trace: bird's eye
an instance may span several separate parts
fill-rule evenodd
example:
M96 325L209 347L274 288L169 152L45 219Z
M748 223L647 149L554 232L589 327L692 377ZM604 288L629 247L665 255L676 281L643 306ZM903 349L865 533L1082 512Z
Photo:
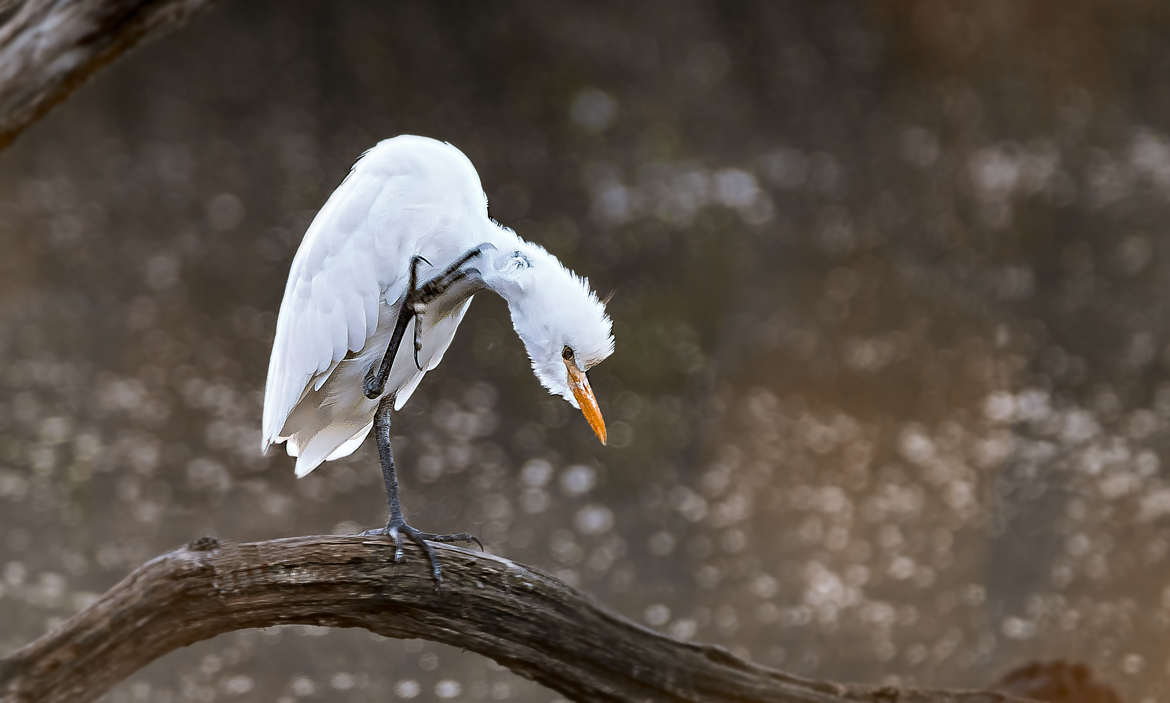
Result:
M563 347L562 354L563 359L569 360L573 359L574 355L574 351L567 345Z

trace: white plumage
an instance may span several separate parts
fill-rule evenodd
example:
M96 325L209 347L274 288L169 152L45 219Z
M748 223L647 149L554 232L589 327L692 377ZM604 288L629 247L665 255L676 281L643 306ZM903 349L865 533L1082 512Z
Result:
M266 384L262 428L262 449L284 441L289 454L297 457L296 474L302 477L324 462L351 454L369 433L380 398L393 396L395 411L407 401L427 371L438 366L472 300L468 295L437 300L410 321L381 397L369 399L362 392L365 373L381 361L409 287L410 261L418 254L431 263L419 265L419 283L435 275L473 247L486 246L484 253L471 262L479 286L504 296L538 378L550 390L577 406L580 395L561 355L570 349L581 372L613 353L611 322L587 282L566 269L549 253L489 220L485 195L473 165L455 146L423 137L405 135L383 141L364 154L314 218L293 261L280 310ZM415 364L413 339L421 319L419 370Z

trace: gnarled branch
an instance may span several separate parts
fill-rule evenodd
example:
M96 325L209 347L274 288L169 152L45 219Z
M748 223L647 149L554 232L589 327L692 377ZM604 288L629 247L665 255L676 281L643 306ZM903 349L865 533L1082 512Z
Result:
M993 692L934 691L861 686L805 680L741 660L721 648L672 640L605 610L560 581L500 557L437 544L446 579L437 593L418 549L409 544L405 562L394 564L390 542L384 537L313 536L234 545L206 538L158 557L133 572L94 603L55 630L0 661L0 700L25 703L93 700L128 675L175 648L230 631L283 624L360 627L388 637L430 639L478 652L577 701L761 701L791 703L891 702L944 703L1010 703L1024 700Z
M88 77L143 39L160 35L180 25L198 11L211 4L214 0L26 0L21 3L0 3L0 17L10 15L0 28L0 149L9 145L19 133L80 86Z

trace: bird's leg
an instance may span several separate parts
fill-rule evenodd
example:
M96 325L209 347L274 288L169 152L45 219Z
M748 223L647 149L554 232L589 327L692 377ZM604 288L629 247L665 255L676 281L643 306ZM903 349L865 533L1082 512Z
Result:
M424 257L417 255L411 258L410 269L409 288L402 304L387 350L380 363L371 367L364 378L363 391L367 398L372 400L378 398L382 393L407 325L416 314L413 298L418 293L417 278L417 269L420 262L431 263ZM416 356L417 354L417 344L418 324L416 321Z
M413 266L416 261L422 258L417 256L412 259L411 293L408 293L408 299L413 298L416 314L421 314L421 307L444 294L451 286L465 278L470 272L462 267L491 246L490 244L482 244L468 250L442 272L426 282L421 287L416 287Z
M400 310L387 350L380 363L371 367L365 375L363 383L363 391L367 398L373 400L382 395L391 367L407 325L415 313L410 305L404 302Z
M419 358L419 353L422 349L421 334L421 318L424 306L432 300L440 296L454 284L464 278L468 274L461 267L481 251L478 247L463 255L442 273L428 281L421 289L417 289L417 297L413 302L415 319L414 332L414 361L418 370L423 371ZM411 291L415 290L414 272L412 268Z
M389 518L385 528L365 531L362 535L388 535L395 545L394 562L400 562L404 557L401 541L402 534L415 542L426 555L430 563L432 577L438 590L442 580L441 569L435 552L428 540L442 543L457 542L473 542L482 550L482 543L475 537L468 533L439 534L424 532L406 524L398 494L398 483L390 440L391 416L393 409L393 398L389 397L382 400L376 412L374 429L389 507Z
M453 285L467 276L468 272L463 266L492 245L481 245L471 248L441 273L419 286L417 279L417 267L420 262L431 263L419 254L411 258L409 288L401 306L387 350L380 363L371 367L364 378L363 391L367 398L373 400L382 395L405 330L411 319L420 316L423 306L442 295ZM414 355L416 366L421 370L418 354L421 348L420 331L421 322L416 320L414 335Z

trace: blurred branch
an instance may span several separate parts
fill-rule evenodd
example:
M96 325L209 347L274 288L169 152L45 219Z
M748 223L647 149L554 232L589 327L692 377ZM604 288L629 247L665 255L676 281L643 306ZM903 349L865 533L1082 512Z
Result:
M1013 670L1000 679L995 688L1011 694L1050 703L1121 703L1121 699L1113 688L1095 679L1092 672L1083 664L1059 660L1030 662Z
M69 95L91 75L142 40L159 36L178 26L198 11L210 5L214 0L28 0L22 3L0 0L0 83L0 149L8 146L20 132Z
M90 701L153 660L174 649L232 630L287 624L364 628L387 637L428 639L475 651L576 701L764 701L790 703L889 702L916 703L1011 703L1025 700L994 692L933 691L860 686L805 680L744 661L720 648L670 639L606 611L575 590L550 577L495 556L438 544L446 576L441 592L436 592L420 553L411 544L405 563L394 564L388 540L377 537L315 536L240 544L220 543L207 537L146 563L65 624L0 661L0 699L12 703Z

